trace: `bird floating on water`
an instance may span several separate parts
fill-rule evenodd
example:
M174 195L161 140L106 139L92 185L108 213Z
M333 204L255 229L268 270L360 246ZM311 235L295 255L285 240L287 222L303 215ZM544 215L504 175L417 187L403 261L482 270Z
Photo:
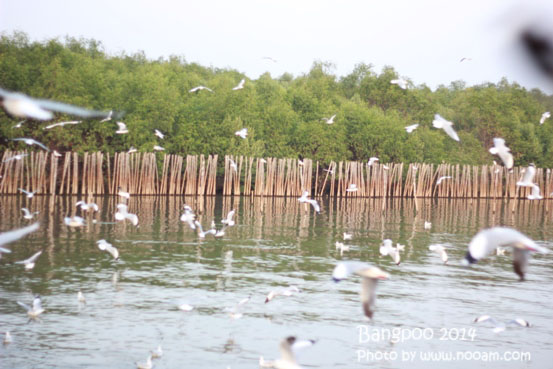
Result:
M399 265L401 261L399 249L394 247L393 248L393 244L392 240L388 239L384 239L382 244L379 249L380 255L385 256L389 255L392 259L396 265Z
M85 220L85 219L81 217L74 215L76 216L69 217L65 217L64 220L64 224L65 224L70 227L82 227L86 225Z
M343 232L343 240L350 240L352 239L353 235L350 233Z
M445 119L438 114L435 114L435 115L434 119L432 123L435 128L439 129L443 129L445 133L449 135L450 137L456 141L460 141L460 140L456 132L453 127L453 122L451 122Z
M335 242L335 244L336 250L340 250L340 256L343 256L343 252L346 251L350 251L350 246L348 245L344 245L344 243L340 242Z
M415 124L408 126L404 127L407 132L407 133L411 133L416 129L418 128L419 124Z
M39 213L38 211L36 212L31 213L27 208L23 208L20 210L24 212L24 219L26 219L30 220L34 218L34 215L40 214Z
M425 221L424 224L424 229L431 229L432 225L432 223L427 221Z
M149 355L146 360L146 362L136 362L137 369L152 369L153 367L152 359L152 355Z
M79 303L86 304L86 300L82 292L80 291L78 291L77 296L77 300Z
M302 195L298 200L301 203L307 203L311 204L316 212L319 213L320 211L320 207L317 201L313 199L309 199L309 193L308 191L304 191Z
M49 125L43 128L44 130L48 130L59 126L62 127L66 125L76 125L82 123L82 121L62 121L64 122L60 122Z
M504 164L507 169L512 169L514 164L514 160L509 148L505 144L505 140L502 138L493 138L494 147L490 148L489 152L494 155L498 155Z
M528 256L529 252L547 253L549 251L515 229L504 227L496 227L485 229L477 233L470 242L463 264L468 265L477 263L479 260L495 251L498 246L504 247L509 246L513 248L513 265L515 273L520 277L520 280L524 280L528 265Z
M376 287L379 280L384 280L390 278L390 275L379 268L363 262L351 261L337 263L333 271L332 277L335 282L338 282L349 277L349 275L354 274L362 277L361 296L361 300L364 313L370 319L372 319L374 312L374 307L376 300Z
M33 198L33 196L34 196L36 192L30 192L21 188L18 188L19 191L24 193L28 199Z
M36 231L40 227L38 222L28 226L10 231L5 232L0 234L0 246L2 246L17 240L32 232ZM3 249L8 251L1 251L8 254L11 250Z

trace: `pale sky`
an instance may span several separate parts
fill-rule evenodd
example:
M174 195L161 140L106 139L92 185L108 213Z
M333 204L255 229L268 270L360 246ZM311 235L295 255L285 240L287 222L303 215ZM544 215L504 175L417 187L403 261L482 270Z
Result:
M431 88L457 80L464 80L469 85L498 81L504 76L529 88L538 87L549 93L553 92L552 82L533 72L516 46L516 31L522 23L535 20L536 14L552 17L543 21L553 23L553 1L495 0L465 0L461 1L427 0L202 0L195 1L142 0L0 0L0 31L9 34L15 30L25 31L33 41L66 36L91 38L101 41L109 54L132 53L143 50L148 58L155 59L172 55L184 56L188 62L196 62L206 67L233 68L254 79L268 70L274 78L287 71L297 76L308 72L314 61L332 62L336 67L334 73L340 76L347 75L360 62L374 65L377 73L386 65L393 66L398 73L418 84L426 83ZM472 58L467 62L458 62L463 57ZM276 64L262 57L277 59Z

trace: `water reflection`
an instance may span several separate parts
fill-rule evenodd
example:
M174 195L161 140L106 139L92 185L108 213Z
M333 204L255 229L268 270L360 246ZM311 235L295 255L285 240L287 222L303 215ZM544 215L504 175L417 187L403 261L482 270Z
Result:
M299 357L309 367L331 367L426 368L429 364L420 360L409 363L398 360L357 362L357 350L387 351L522 350L532 352L532 361L523 365L536 368L547 367L550 354L549 342L553 339L550 313L553 276L549 255L536 255L530 262L528 281L520 284L512 271L511 256L492 256L469 270L458 265L472 236L481 228L497 225L514 226L550 249L552 236L550 203L524 200L415 199L321 199L322 214L293 198L203 197L132 197L128 202L129 212L139 215L139 228L128 223L113 223L118 197L93 197L82 200L97 202L101 211L83 213L74 205L82 197L0 196L0 232L30 224L22 217L21 206L40 213L41 230L9 246L14 251L0 260L0 331L11 330L15 342L0 348L0 362L6 367L106 367L131 367L161 341L165 355L154 366L171 368L185 365L196 368L227 367L257 368L258 356L277 357L280 338L293 334L320 341ZM370 328L432 328L437 336L441 328L477 328L477 339L471 341L420 340L394 343L387 341L359 343L357 325L366 324L360 307L358 278L333 285L329 276L337 260L362 260L377 264L393 276L379 285L375 319ZM201 242L189 226L178 221L185 203L193 208L201 224L220 223L230 210L236 209L236 226L229 228L222 239L207 238ZM506 320L520 316L534 324L529 329L511 328L497 335L488 327L474 325L471 320L485 312ZM45 311L40 321L28 323L25 313L14 301L30 301L32 294L42 294ZM384 237L406 245L400 267L378 253L378 247ZM268 291L291 285L298 285L303 292L264 303ZM98 249L95 242L104 237L121 251L120 262ZM23 259L43 249L34 271L27 272L12 262ZM449 250L450 265L445 265L427 247L434 242L444 244ZM231 319L226 309L247 296L252 296L240 319ZM88 227L73 229L63 225L63 216L83 215ZM342 257L334 245L346 231L354 235ZM475 362L436 362L437 367L465 368ZM190 312L179 311L176 304L182 300L196 307ZM521 362L500 362L488 366L519 368ZM80 307L76 295L81 289L88 303ZM432 222L432 229L424 230L424 221Z

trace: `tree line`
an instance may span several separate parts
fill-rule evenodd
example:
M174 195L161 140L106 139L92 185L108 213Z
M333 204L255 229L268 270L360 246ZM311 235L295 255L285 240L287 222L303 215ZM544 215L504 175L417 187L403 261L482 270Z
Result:
M495 158L488 151L494 137L503 137L513 153L516 166L532 162L541 167L553 167L553 118L540 125L541 113L553 110L553 98L536 89L529 90L504 78L500 82L469 86L460 80L432 91L427 85L414 85L409 80L409 88L404 90L389 82L399 76L393 67L386 67L378 74L370 64L358 64L349 75L340 77L333 74L331 63L315 62L307 74L296 76L286 73L276 78L267 73L253 81L237 70L208 67L188 62L180 56L150 60L143 53L108 55L99 41L73 38L32 41L22 32L0 36L0 87L38 97L61 101L93 109L124 111L129 134L118 135L116 121L101 122L92 119L75 125L43 130L48 123L27 120L20 128L12 128L17 121L0 111L0 149L23 149L23 144L9 140L18 137L32 137L59 151L92 151L113 152L126 151L132 146L141 151L151 151L154 145L162 145L167 153L188 154L234 154L261 157L305 157L325 163L341 160L367 160L375 155L382 162L411 162L476 164L490 164ZM456 143L442 131L431 127L436 113L453 122L461 141ZM247 139L238 138L233 133L245 127L249 130ZM188 92L198 85L208 86L212 91ZM243 78L247 78L243 90L231 90ZM407 133L404 127L416 123L420 126L412 133ZM167 135L162 141L153 134L156 128ZM334 124L326 124L322 118L335 115ZM67 116L58 116L54 122L73 119Z

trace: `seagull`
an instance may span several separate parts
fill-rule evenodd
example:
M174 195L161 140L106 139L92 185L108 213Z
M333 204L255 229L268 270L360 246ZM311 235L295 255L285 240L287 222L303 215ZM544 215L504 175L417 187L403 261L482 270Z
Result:
M463 262L466 266L477 262L482 258L492 253L497 247L502 246L502 247L509 246L513 247L513 265L515 273L523 280L528 266L528 256L529 252L533 252L548 253L547 249L537 244L529 238L516 230L505 227L493 227L495 228L484 229L475 235L469 244L467 253Z
M358 189L356 184L352 183L351 183L346 190L346 192L356 192Z
M161 139L164 139L165 135L161 132L159 130L155 129L155 133L154 134Z
M42 129L46 130L51 129L59 126L64 127L62 126L69 125L74 125L82 123L82 121L63 121L65 122L60 122L53 124L47 126Z
M153 368L152 359L152 355L149 355L146 361L147 362L136 362L137 369L151 369Z
M453 139L456 141L460 141L460 140L457 134L453 128L453 123L445 119L438 114L435 114L434 120L432 123L434 128L442 129Z
M79 303L81 303L86 304L86 300L82 292L80 291L78 291L77 295L77 299Z
M98 111L90 110L72 105L45 99L35 99L18 92L11 92L0 88L0 98L5 109L10 115L21 118L29 118L39 120L49 120L53 118L53 112L57 112L77 116L84 118L105 118L109 113Z
M241 137L242 139L246 139L248 132L247 133L247 128L243 128L240 130L235 132L235 135Z
M207 234L210 234L215 235L216 231L215 229L210 229L206 231L203 231L203 229L201 225L201 223L196 220L194 223L198 230L198 235L200 239L204 239Z
M119 121L115 123L118 125L118 130L114 133L119 134L127 134L128 132L128 130L126 124L123 122L119 122Z
M235 213L235 210L231 210L227 215L226 219L224 219L220 222L223 224L225 224L230 227L230 226L234 226L235 224L234 220L232 219Z
M217 238L221 238L225 235L225 231L228 226L229 225L224 225L220 230L216 230L214 224L214 222L212 222L212 230L215 230L214 237Z
M161 345L158 345L157 349L153 351L151 351L151 355L152 359L161 358L163 354L163 351Z
M446 264L448 260L448 256L444 246L440 245L430 245L429 248L430 251L433 251L439 254L441 258L445 265Z
M118 249L114 247L104 239L99 239L101 240L96 241L100 250L109 252L115 260L119 260L119 253Z
M86 202L82 200L78 202L74 205L78 206L80 205L81 210L86 211L92 210L96 212L100 209L99 208L97 204L93 203L86 203Z
M127 205L123 204L118 204L117 207L117 211L115 214L115 219L118 221L122 221L126 219L130 221L134 226L138 226L138 222L139 222L137 215L132 213L128 213L128 209Z
M24 219L28 219L29 220L33 219L34 215L40 214L39 213L38 211L36 212L31 213L27 208L23 208L21 209L24 213Z
M56 157L60 157L62 156L58 151L54 150L53 153L54 156Z
M100 122L104 122L109 121L111 120L113 115L113 111L111 109L108 113L107 117L103 118L105 119L100 120Z
M334 123L334 120L336 116L336 114L335 114L330 117L331 118L328 118L324 117L320 119L323 120L324 120L326 124L330 124L329 125Z
M309 193L308 191L304 191L302 195L298 200L301 203L307 203L311 204L316 212L319 213L320 211L320 207L317 201L313 199L309 199Z
M344 232L343 235L343 240L352 240L352 234Z
M388 239L384 239L386 240L383 240L383 245L381 245L379 250L381 255L385 256L389 255L396 264L397 265L399 265L401 261L400 260L400 256L399 249L393 247L393 245L392 240Z
M376 161L379 161L379 158L375 157L371 157L370 159L369 157L369 160L367 164L368 166L372 166Z
M178 309L182 311L188 312L193 310L194 308L194 307L188 304L184 303L178 305Z
M42 251L40 251L36 253L29 258L21 261L17 261L14 263L19 264L24 264L25 270L31 270L34 268L36 259L41 255Z
M28 156L30 154L18 154L4 160L3 163L8 162L12 160L20 160L24 157Z
M260 356L259 362L259 366L264 368L270 367L278 369L301 369L295 358L295 352L300 349L314 345L316 341L312 340L308 340L298 341L295 337L291 336L282 340L280 344L280 350L281 358L274 361L266 361Z
M16 125L12 126L12 128L21 128L23 123L27 121L25 120L21 120L23 121L18 122Z
M228 312L230 317L235 320L240 318L244 315L241 312L245 304L246 304L250 301L251 297L251 296L246 297L248 298L244 298L239 301L234 307L230 308L225 308L225 311Z
M85 219L81 217L77 216L72 216L74 217L65 217L64 220L64 224L65 224L70 227L82 227L86 225L85 223Z
M9 331L6 331L4 336L3 343L5 345L10 344L12 341L12 337Z
M31 306L28 305L17 300L17 304L27 310L27 314L31 319L35 319L36 318L42 313L45 311L42 307L41 302L41 298L39 295L35 296L32 302Z
M518 186L527 187L533 187L534 185L533 181L536 171L535 165L531 162L528 167L524 169L524 175L521 181L519 181L515 184Z
M270 291L268 295L266 296L265 303L267 303L274 299L275 297L280 296L287 296L287 297L291 296L295 293L299 293L302 291L296 286L289 286L289 288Z
M201 85L196 87L195 87L189 90L189 94L190 93L196 92L202 90L206 90L213 93L213 90L205 86Z
M137 152L137 149L132 146L131 147L127 152L129 154Z
M19 191L24 193L28 199L33 198L33 196L34 196L36 192L29 192L23 189L19 188L18 189Z
M372 319L374 312L374 306L376 299L376 287L378 280L388 279L391 276L377 267L372 266L366 263L354 261L339 262L334 269L332 277L335 283L347 278L352 273L362 277L361 301L365 315L370 319Z
M264 158L260 158L259 161L264 164L268 163L267 162Z
M512 169L514 162L512 154L511 155L510 150L505 144L505 140L502 138L493 138L494 147L490 148L489 152L494 155L498 155L504 164L507 169Z
M229 159L230 165L231 168L235 170L233 171L237 171L238 170L237 165L232 159Z
M125 191L123 191L122 187L118 187L118 191L117 195L124 198L129 199L130 199L130 193Z
M546 119L550 118L551 115L549 111L543 113L540 119L540 125L544 123Z
M494 326L493 332L497 333L501 332L506 329L506 325L512 324L517 325L523 327L529 327L531 326L529 322L521 318L516 318L504 323L503 322L499 322L494 318L489 315L483 315L474 319L474 323L488 322L492 323Z
M536 184L532 184L532 188L531 195L530 193L527 197L527 199L532 200L538 200L543 199L543 196L540 195L540 189L538 185Z
M231 89L234 90L238 90L243 89L245 83L245 79L242 79L239 83L238 85Z
M407 133L411 133L416 129L418 128L419 124L415 124L408 126L404 127L407 132Z
M436 185L440 185L443 180L447 179L451 179L453 177L449 176L443 176L439 178L438 179L436 183Z
M43 144L31 138L15 138L10 140L15 141L22 141L26 144L30 146L32 145L36 145L40 147L49 152L51 150Z
M163 151L166 150L162 147L158 145L154 145L153 150L156 151Z
M190 227L192 230L196 229L196 227L194 223L195 217L195 215L192 210L189 206L185 205L184 209L184 213L180 216L180 221L187 223Z
M350 247L349 245L347 246L340 242L336 242L335 244L336 250L340 250L340 256L342 256L344 251L350 251Z
M424 224L424 229L431 229L432 225L432 223L427 221L425 221Z
M405 80L401 78L397 79L395 79L390 81L391 84L395 84L397 85L402 89L407 89L408 86L407 85L408 82Z

